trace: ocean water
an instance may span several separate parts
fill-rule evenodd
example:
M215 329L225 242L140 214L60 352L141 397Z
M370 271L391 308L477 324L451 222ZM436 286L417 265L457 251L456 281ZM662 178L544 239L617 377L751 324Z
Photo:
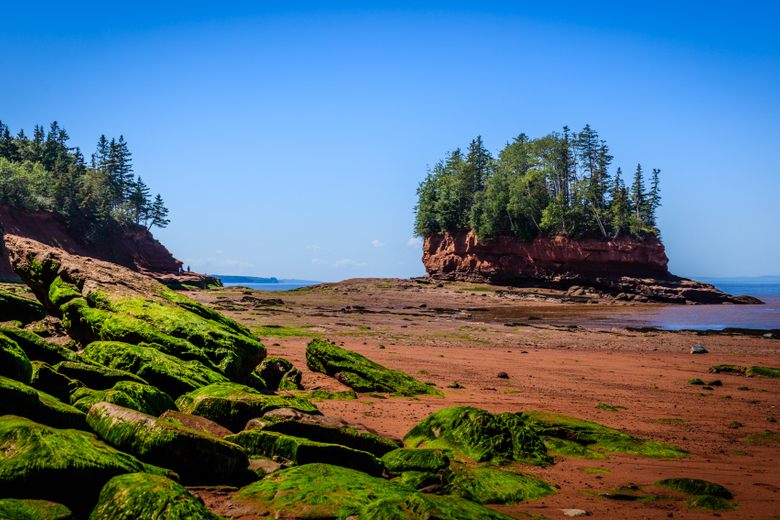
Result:
M236 286L240 286L255 290L266 291L288 291L316 284L316 282L311 282L309 283L224 283L223 285L227 287Z

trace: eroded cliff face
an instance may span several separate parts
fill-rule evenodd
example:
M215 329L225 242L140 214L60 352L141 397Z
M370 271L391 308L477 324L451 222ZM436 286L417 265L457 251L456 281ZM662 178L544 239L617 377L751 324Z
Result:
M60 218L53 213L42 211L27 211L0 205L0 235L20 237L34 240L43 244L60 249L68 253L108 261L154 277L163 282L174 285L179 284L201 285L209 283L218 283L212 278L194 274L188 275L179 275L182 262L178 260L142 226L133 227L114 239L103 240L100 244L87 244L71 233ZM18 280L17 274L12 270L7 251L0 239L0 280Z
M755 303L757 301L725 294L711 285L677 277L668 272L668 258L661 242L655 238L640 240L626 238L607 241L590 239L576 240L565 237L537 238L531 241L522 241L509 236L479 241L473 232L436 234L426 238L423 247L423 262L430 277L439 279L473 281L512 285L539 285L566 288L576 285L589 286L615 295L624 294L639 295L650 301L681 303Z

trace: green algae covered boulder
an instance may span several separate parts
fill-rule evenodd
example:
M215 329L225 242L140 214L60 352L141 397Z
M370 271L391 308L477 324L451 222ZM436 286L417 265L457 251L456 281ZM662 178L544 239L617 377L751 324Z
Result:
M39 361L32 361L32 376L30 382L30 386L40 391L51 395L64 402L70 402L70 398L71 394L84 385L80 382L72 379L58 372L49 364Z
M555 493L555 488L548 483L534 477L491 468L478 468L461 468L452 475L448 488L449 493L457 495L482 504L512 504L527 500L537 499Z
M388 473L399 481L417 489L433 485L444 486L451 475L450 466L451 460L444 450L436 449L419 449L401 448L385 454L381 459Z
M405 446L450 449L459 455L478 462L508 462L515 461L537 465L551 464L552 460L541 438L534 428L527 424L522 414L505 413L495 414L473 407L453 407L442 409L432 414L415 426L404 438Z
M202 387L183 395L177 399L176 404L180 411L205 417L235 432L242 430L248 421L253 418L259 417L271 410L282 408L291 408L308 414L320 414L319 410L307 400L284 395L270 395L264 394L247 386L234 383L224 382Z
M0 415L9 414L23 416L47 425L62 428L86 428L85 414L77 409L58 400L52 396L37 390L18 381L0 376Z
M99 402L106 402L115 404L157 417L169 409L175 409L175 403L169 395L152 386L131 381L121 381L108 390L93 390L89 388L81 388L75 391L70 398L73 406L87 413L93 405Z
M117 476L108 481L100 493L97 503L88 520L141 520L148 519L171 520L219 520L216 516L206 509L202 502L187 491L184 487L170 479L145 473L130 473Z
M54 307L60 307L73 299L81 297L81 291L75 284L67 282L62 277L58 276L50 283L48 294L48 299Z
M460 498L424 495L403 484L371 476L355 470L327 464L307 464L275 472L256 482L239 490L232 498L236 504L257 515L278 518L319 519L345 519L349 517L372 520L409 518L422 520L434 518L442 520L471 519L507 519L505 515Z
M302 373L288 360L278 357L267 357L257 366L253 372L264 382L266 388L270 390L297 390L302 389L301 383Z
M73 520L73 514L66 506L53 502L45 500L6 498L8 499L0 499L0 518L7 520Z
M117 383L121 381L133 381L139 383L147 383L143 379L130 372L110 367L102 366L95 364L72 361L63 361L54 366L56 371L93 389L104 390L112 387Z
M387 392L408 396L426 394L437 395L441 393L430 385L419 381L400 371L389 369L372 361L357 353L340 347L330 342L315 339L309 343L306 349L306 360L308 368L334 377L344 384L359 392Z
M737 508L732 499L734 498L732 493L722 485L708 481L699 479L683 478L669 478L657 482L656 485L662 487L690 496L686 503L687 507L691 509L702 509L712 511L729 511Z
M321 443L338 444L370 453L379 457L400 447L400 442L382 436L362 426L351 425L339 419L317 415L307 414L288 409L277 409L266 413L261 420L247 422L247 428L260 429L304 438Z
M111 446L133 455L144 461L173 470L188 484L207 485L231 483L243 478L249 462L244 450L238 445L200 431L189 428L174 420L161 419L110 403L102 402L94 405L87 416L87 422L96 433Z
M53 365L62 361L80 361L77 354L63 346L47 341L38 335L32 332L14 327L0 327L0 333L17 343L24 351L29 359L41 361Z
M538 431L551 451L556 454L584 458L603 458L609 453L621 453L658 458L679 458L687 456L687 452L674 446L655 441L636 438L624 432L595 423L576 418L544 412L533 411L522 414L528 424Z
M383 469L381 463L372 454L340 445L317 442L308 439L260 430L246 431L225 438L229 441L241 445L253 457L257 456L283 460L292 463L300 465L314 463L324 463L347 467L372 475L381 475Z
M19 321L25 324L43 319L46 315L46 311L42 305L36 301L28 298L22 297L7 291L0 290L0 314L3 318L2 321Z
M136 345L120 342L112 342L105 341L91 343L84 349L83 356L85 360L100 365L129 372L141 378L143 382L147 382L175 398L182 394L210 384L222 381L226 381L225 377L206 367L196 360L184 361L164 353L149 345L144 344Z
M65 504L75 511L93 503L103 485L111 478L121 473L134 472L163 472L158 468L143 464L134 457L116 450L96 439L94 435L78 430L52 428L18 416L5 415L0 418L0 490L4 497L45 499Z
M24 351L17 343L0 332L0 375L8 377L25 383L29 383L32 375L32 367L30 361Z

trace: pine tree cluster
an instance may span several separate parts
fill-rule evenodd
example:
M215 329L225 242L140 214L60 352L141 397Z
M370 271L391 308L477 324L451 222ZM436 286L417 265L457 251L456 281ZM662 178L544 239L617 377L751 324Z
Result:
M169 224L168 211L160 194L152 198L149 189L139 176L135 176L132 164L132 155L123 136L109 140L103 134L99 138L96 149L88 165L79 148L68 146L69 135L57 122L52 122L47 133L41 125L34 128L31 139L22 130L13 137L8 126L0 121L0 203L29 210L47 210L61 215L70 229L88 241L92 241L104 235L134 225L142 225L149 229L156 226L162 228Z
M576 238L593 237L612 239L624 236L639 238L660 235L656 225L656 212L661 203L659 180L660 170L652 169L649 190L646 186L644 170L638 163L630 188L624 183L621 167L612 175L610 168L613 159L606 142L587 124L581 132L571 132L568 127L535 140L522 133L503 148L495 159L485 148L479 136L472 141L465 156L459 148L451 152L429 172L418 188L418 202L416 207L415 231L418 236L427 236L448 231L454 232L472 230L481 238L512 236L525 240L541 236L565 235Z

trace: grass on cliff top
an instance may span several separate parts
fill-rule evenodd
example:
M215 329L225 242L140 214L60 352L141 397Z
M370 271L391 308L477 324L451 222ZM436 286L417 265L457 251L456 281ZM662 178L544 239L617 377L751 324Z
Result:
M688 456L687 452L674 446L655 441L640 439L620 431L592 422L570 417L544 412L526 412L522 414L543 438L552 453L567 456L594 459L604 459L607 453L622 453L657 458L680 458Z

